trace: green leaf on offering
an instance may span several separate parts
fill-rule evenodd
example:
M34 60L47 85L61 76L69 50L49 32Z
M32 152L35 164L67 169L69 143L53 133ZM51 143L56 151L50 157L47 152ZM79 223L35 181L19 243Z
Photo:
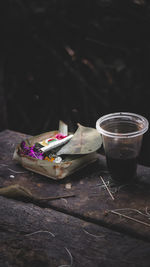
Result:
M74 135L69 142L60 149L57 153L57 155L70 154L88 154L93 152L97 150L101 147L102 143L102 140L100 135L96 129L88 127L85 127L79 124L78 123L78 128Z

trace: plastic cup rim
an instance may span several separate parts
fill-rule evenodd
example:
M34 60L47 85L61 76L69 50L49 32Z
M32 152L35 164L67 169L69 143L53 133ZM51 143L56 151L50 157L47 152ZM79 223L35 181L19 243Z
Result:
M141 115L135 113L125 112L117 112L115 113L111 113L103 116L99 118L96 122L96 128L98 132L105 136L111 137L124 138L128 138L135 137L141 135L142 135L147 131L149 127L149 123L147 119ZM124 133L116 133L105 130L100 126L100 124L108 119L113 118L126 117L130 117L128 116L136 117L141 120L142 123L143 121L143 128L137 131L130 132Z

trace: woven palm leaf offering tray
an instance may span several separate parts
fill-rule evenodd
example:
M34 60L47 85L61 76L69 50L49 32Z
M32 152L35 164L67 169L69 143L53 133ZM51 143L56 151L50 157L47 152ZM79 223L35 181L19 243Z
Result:
M102 146L102 141L100 135L95 128L85 127L79 124L77 129L75 133L68 133L68 126L60 120L59 125L59 130L47 132L27 139L22 141L16 148L14 152L13 159L21 164L25 168L32 171L53 179L57 180L62 179L67 176L93 162L98 159L98 154L96 151Z

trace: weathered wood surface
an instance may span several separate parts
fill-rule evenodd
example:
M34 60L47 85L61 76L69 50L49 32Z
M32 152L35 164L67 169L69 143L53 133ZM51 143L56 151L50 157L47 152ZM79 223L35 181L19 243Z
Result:
M150 168L141 166L138 166L138 181L130 186L124 185L126 186L120 188L112 187L113 191L118 190L117 192L113 193L115 200L113 201L107 191L104 187L99 175L102 175L106 182L111 179L110 178L106 168L105 159L103 156L99 156L99 161L92 164L78 172L77 172L61 181L54 181L26 170L12 161L12 155L16 145L18 143L28 136L8 130L0 133L0 186L6 186L12 184L19 184L28 188L35 194L45 197L52 196L62 195L66 193L73 193L77 196L74 198L64 199L52 201L45 203L45 207L49 207L80 218L88 220L97 224L106 226L117 231L122 232L137 238L150 241L150 221L147 217L136 212L135 209L143 212L144 214L150 207L150 200L149 196L150 192ZM124 208L133 210L119 211L129 216L135 218L148 224L147 226L130 220L111 213L106 214L107 210L126 209ZM67 184L70 183L71 189L67 189ZM15 176L13 179L11 175Z
M0 267L24 267L28 266L37 267L56 267L61 266L84 267L115 266L124 267L128 266L133 267L140 267L142 266L149 267L150 257L150 248L149 243L126 236L108 229L62 213L49 209L43 209L32 204L29 204L0 197L1 208L0 209Z

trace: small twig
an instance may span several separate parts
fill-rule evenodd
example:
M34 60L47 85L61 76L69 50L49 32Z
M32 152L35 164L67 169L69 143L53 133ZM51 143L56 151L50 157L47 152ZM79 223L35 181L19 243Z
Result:
M26 173L28 172L24 172L16 171L12 169L9 168L7 169L15 173L20 174Z
M104 184L102 184L100 183L95 186L98 186L100 188L105 188L106 186L104 185L106 184L108 187L110 184L109 181L105 182L106 183Z
M70 265L61 265L57 267L71 267L73 264L73 258L69 250L65 247L65 248L68 253L70 257L70 262L71 260Z
M114 198L107 185L101 175L100 177L107 190L112 199L113 201L114 199Z
M25 236L29 236L39 233L48 233L53 237L54 237L56 236L52 233L48 231L38 230L40 231L38 231L31 233L25 235Z
M122 208L120 209L115 209L115 211L131 211L136 212L148 218L150 217L150 215L147 211L147 208L146 210L146 214L142 212L139 210L131 208Z
M145 211L148 216L150 216L150 213L148 211L148 206L147 208L146 206Z
M73 262L73 258L69 250L65 247L65 248L68 253L70 257L71 263L70 261L70 266L72 266Z
M103 238L105 236L99 235L101 236L94 235L88 232L87 230L83 229L84 232L89 235L93 237L100 238L98 237L102 238L101 237Z
M116 215L118 215L125 218L133 221L144 225L150 227L150 224L144 222L134 218L128 216L115 211L111 210L109 211L107 211Z
M73 194L69 194L69 195L55 196L57 197L53 196L55 197L42 197L44 198L40 197L42 198L37 198L37 199L42 201L53 200L61 199L62 198L63 199L71 197L75 197L77 195Z

